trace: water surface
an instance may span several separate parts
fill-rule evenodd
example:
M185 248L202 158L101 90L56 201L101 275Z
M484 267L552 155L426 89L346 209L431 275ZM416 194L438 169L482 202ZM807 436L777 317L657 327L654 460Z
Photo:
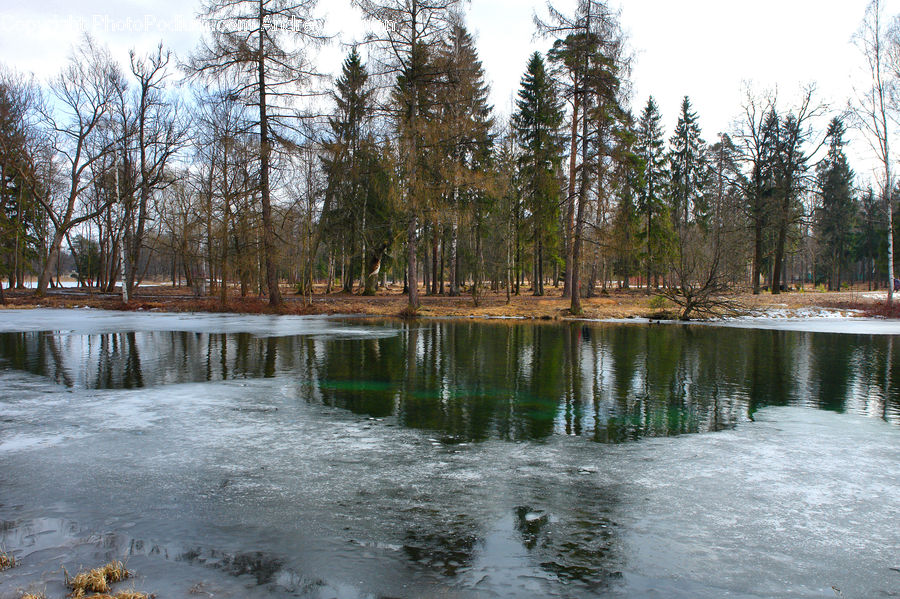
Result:
M190 590L225 597L525 597L529 596L800 597L860 596L900 596L900 424L899 361L892 336L652 325L421 323L367 323L349 320L223 317L191 319L155 315L101 318L71 310L66 326L40 331L37 314L3 313L0 348L0 546L16 553L23 565L0 579L0 597L65 564L69 569L123 555L144 577L137 587L166 596L187 596ZM63 593L50 579L47 595Z

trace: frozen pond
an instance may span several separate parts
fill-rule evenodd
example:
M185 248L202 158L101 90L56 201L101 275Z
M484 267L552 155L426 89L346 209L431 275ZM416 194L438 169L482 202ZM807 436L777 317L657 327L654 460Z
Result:
M429 321L413 324L293 317L131 314L84 310L0 311L0 549L14 553L22 565L0 575L0 597L18 597L17 589L44 589L49 598L65 595L59 572L121 558L139 574L135 587L165 597L660 597L837 597L896 597L900 597L900 351L891 334L855 334L638 324L488 324Z

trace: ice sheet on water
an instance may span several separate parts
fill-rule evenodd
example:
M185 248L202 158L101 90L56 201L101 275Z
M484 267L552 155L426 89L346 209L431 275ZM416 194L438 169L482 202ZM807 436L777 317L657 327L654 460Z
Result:
M27 310L12 309L0 311L0 332L56 331L83 334L94 334L137 331L179 331L202 333L249 333L259 337L302 335L321 335L349 337L379 337L395 335L396 331L387 327L378 327L355 324L350 327L336 319L319 316L267 315L147 312L131 312L85 309L81 310L38 308Z
M145 578L139 589L183 597L197 584L222 597L251 597L291 593L303 597L431 596L445 592L461 597L582 596L827 596L833 584L850 596L873 596L896 589L900 575L892 571L900 538L900 431L876 420L799 408L757 410L754 421L722 433L650 440L619 446L594 444L582 438L552 437L541 443L488 442L462 445L432 444L429 432L397 428L392 418L377 421L306 401L307 388L287 378L187 384L136 390L74 390L56 395L45 393L53 385L38 377L4 372L0 384L13 383L18 394L6 402L12 422L0 422L0 439L19 430L57 440L52 443L0 447L0 521L0 545L17 553L25 567L0 579L0 596L49 571L125 556Z
M745 317L728 319L707 323L696 323L702 326L715 326L822 333L858 334L863 335L900 335L900 321L874 318L853 317L840 314L816 312L811 312L809 316L801 317L794 316L776 317Z
M791 311L762 316L726 318L708 321L692 321L685 323L677 321L660 321L641 318L623 319L608 319L597 321L620 324L658 324L671 326L711 326L752 329L795 331L802 332L871 335L900 335L900 321L884 319L856 317L825 311L809 311L807 316L798 317Z

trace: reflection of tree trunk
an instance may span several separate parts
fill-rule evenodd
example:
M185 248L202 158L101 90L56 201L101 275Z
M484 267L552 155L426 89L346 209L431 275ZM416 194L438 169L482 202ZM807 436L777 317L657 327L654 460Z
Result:
M581 404L580 348L582 325L573 324L566 327L564 333L565 382L566 386L565 398L566 404L566 434L580 436L583 430Z
M406 330L407 343L406 370L406 392L409 396L413 393L415 386L415 375L417 371L417 355L418 333L418 327L411 323L405 324Z
M893 335L889 335L888 340L887 355L885 367L885 378L882 411L882 419L886 421L887 419L887 407L890 400L891 374L892 363Z
M264 374L265 378L271 378L275 376L277 353L277 338L269 336L266 341L266 348Z
M67 387L73 387L73 382L65 366L62 355L56 343L56 338L52 333L48 333L43 336L47 341L47 346L55 367L54 378L57 382L62 378L63 384Z
M124 377L125 379L124 383L127 388L140 388L144 387L140 358L135 333L134 331L126 333L126 339L128 346L128 356L126 361Z

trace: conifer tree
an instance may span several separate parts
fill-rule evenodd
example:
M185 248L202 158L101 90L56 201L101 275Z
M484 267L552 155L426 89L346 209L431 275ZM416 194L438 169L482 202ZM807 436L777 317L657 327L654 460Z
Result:
M366 203L365 174L362 168L365 161L362 156L367 139L367 130L372 114L372 91L367 84L369 77L355 46L343 63L341 75L336 82L332 96L336 106L336 114L328 119L332 137L326 144L326 152L323 158L327 180L328 205L323 214L323 222L332 236L343 240L349 247L348 258L350 268L344 268L343 290L350 293L356 269L351 266L365 254Z
M383 24L383 31L374 35L373 40L381 43L390 56L388 67L398 75L394 104L401 157L400 164L403 171L403 189L408 216L407 223L407 279L408 307L412 312L419 307L418 291L417 252L419 222L427 201L426 178L422 162L427 112L433 107L434 90L440 80L433 61L438 48L453 23L453 12L464 0L353 0L353 4L360 8L366 18Z
M643 254L646 278L647 294L650 295L652 278L659 275L659 268L667 248L670 231L665 200L668 186L666 163L661 117L655 100L650 96L638 122L636 152L642 161L641 170L640 191L638 195L638 210L642 218L643 229L641 235L644 247Z
M565 275L564 296L571 297L571 311L576 314L581 312L580 297L580 275L585 222L589 213L588 206L593 191L602 196L606 187L599 177L601 162L610 157L614 131L624 115L622 108L622 76L628 71L629 61L625 51L625 37L620 26L617 13L603 0L578 0L574 14L567 16L548 3L549 20L536 19L539 31L556 38L549 57L566 75L567 82L563 87L564 96L570 100L572 107L570 122L569 186L565 201ZM597 205L606 203L600 198Z
M491 156L493 119L491 115L492 109L488 102L489 88L485 80L484 70L471 35L458 19L451 26L448 38L440 53L441 66L444 73L444 81L438 92L439 113L434 125L440 145L444 147L441 178L447 188L444 194L450 217L449 294L454 296L459 294L460 273L459 244L459 225L464 212L469 212L475 219L476 246L481 232L481 219L486 173ZM436 270L437 234L434 230L433 261ZM437 293L437 277L433 277L432 293ZM475 252L475 261L480 261L480 252Z
M674 133L669 142L670 146L669 160L671 209L675 228L679 230L694 220L702 220L707 210L704 194L707 162L706 145L702 138L697 116L692 110L689 98L685 95L681 107L681 111Z
M639 266L637 256L640 252L639 244L640 240L641 222L637 204L642 174L642 166L643 162L636 152L636 139L632 114L627 114L625 122L625 126L618 139L616 158L613 162L612 183L612 192L617 200L613 217L613 250L614 272L620 276L622 289L630 289L630 277L637 275Z
M829 144L828 154L817 166L817 179L821 201L821 205L817 215L817 232L822 258L828 270L829 290L839 290L841 284L842 268L849 252L852 231L855 219L856 207L853 196L853 172L850 168L844 149L845 144L844 137L846 129L840 116L831 120L827 133Z
M552 248L556 236L554 231L558 218L560 187L557 174L562 158L562 140L560 134L563 116L552 81L547 74L543 57L536 51L529 60L527 70L522 79L514 122L514 127L521 147L520 170L528 208L532 218L534 255L533 280L534 295L543 295L543 269L545 249Z

